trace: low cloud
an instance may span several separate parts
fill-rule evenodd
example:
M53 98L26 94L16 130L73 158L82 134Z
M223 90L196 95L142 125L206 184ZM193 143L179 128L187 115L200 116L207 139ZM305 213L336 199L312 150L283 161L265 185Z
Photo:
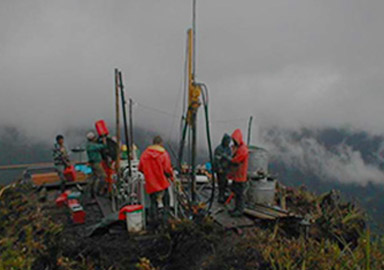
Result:
M265 132L261 137L263 144L271 153L273 158L283 163L288 167L297 169L304 173L315 175L323 180L336 181L346 184L351 183L364 186L370 183L384 185L384 173L376 164L370 163L364 160L360 151L356 150L344 143L340 143L330 149L313 137L308 137L285 131L274 130L274 131Z
M364 131L371 135L384 133L384 95L383 56L384 38L382 34L384 1L378 0L367 1L353 0L321 1L293 1L213 0L198 1L197 42L197 79L206 83L210 90L211 125L214 141L218 143L223 133L240 128L246 133L248 117L253 114L255 126L267 131L273 127L291 132L302 129L345 128L355 131ZM2 0L0 4L0 95L0 126L14 126L28 137L51 142L56 134L75 129L86 130L93 128L93 123L100 119L106 119L112 131L114 112L114 67L122 69L128 96L138 103L134 110L134 124L163 135L167 141L178 141L182 103L186 30L191 24L191 1L161 1L41 0ZM380 183L383 173L376 167L364 161L359 152L345 145L328 150L314 138L295 140L284 133L272 138L258 138L254 132L253 141L263 143L286 162L327 178L363 184L370 182ZM202 113L199 117L199 147L206 147Z

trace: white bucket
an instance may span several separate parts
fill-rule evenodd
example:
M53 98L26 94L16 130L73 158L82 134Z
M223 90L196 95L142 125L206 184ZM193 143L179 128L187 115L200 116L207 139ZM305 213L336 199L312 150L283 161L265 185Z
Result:
M143 210L141 209L142 210L138 210L131 212L126 212L126 220L127 228L128 232L134 233L142 231L144 228L143 214Z

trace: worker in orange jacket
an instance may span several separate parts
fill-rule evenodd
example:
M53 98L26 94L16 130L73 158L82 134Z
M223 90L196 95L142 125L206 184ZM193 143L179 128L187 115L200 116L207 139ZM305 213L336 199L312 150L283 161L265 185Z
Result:
M243 215L244 207L244 194L245 186L247 181L248 161L248 147L244 142L242 133L240 129L236 129L231 136L234 144L233 149L233 154L231 162L231 169L230 176L233 181L232 188L235 195L235 208L230 214L234 217L238 217Z
M160 136L156 136L153 140L153 144L146 149L141 156L138 170L143 173L145 178L145 188L150 197L150 211L149 215L154 223L157 223L159 216L158 204L162 201L164 208L164 219L166 219L169 211L170 201L168 190L170 183L169 179L173 181L173 171L170 156L163 146L163 141Z

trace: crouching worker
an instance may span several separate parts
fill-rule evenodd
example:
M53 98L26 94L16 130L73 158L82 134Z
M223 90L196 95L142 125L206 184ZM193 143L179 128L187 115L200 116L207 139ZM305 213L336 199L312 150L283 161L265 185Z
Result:
M105 181L106 175L101 163L102 159L101 151L106 148L106 137L101 138L103 143L98 143L96 135L92 132L87 133L87 140L86 149L88 157L88 162L92 170L92 174L89 185L90 194L92 199L96 198L95 197L96 190L99 196L104 189L105 185ZM96 183L99 181L99 184Z
M170 199L168 191L170 184L169 180L173 180L173 171L169 154L168 153L163 146L163 141L160 136L156 136L153 140L153 145L150 146L142 153L139 164L139 171L143 173L145 178L145 188L150 197L150 208L149 217L151 218L151 222L155 225L159 222L159 203L162 202L164 214L163 215L163 221L166 221L168 217L168 213L170 209Z
M236 129L232 135L232 139L234 143L233 152L233 157L231 161L231 175L233 182L233 191L235 195L235 209L231 212L231 216L235 217L239 217L243 215L244 207L244 192L247 179L248 161L248 148L244 142L242 133L240 129Z

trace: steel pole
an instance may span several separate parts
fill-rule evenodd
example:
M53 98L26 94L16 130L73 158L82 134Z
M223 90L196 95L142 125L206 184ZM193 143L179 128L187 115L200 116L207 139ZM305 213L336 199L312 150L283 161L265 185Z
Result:
M133 129L133 111L132 106L133 108L133 102L131 98L129 100L129 127L130 141L131 143L130 148L132 152L132 156L133 158L133 153L134 149L133 144L134 144Z
M127 117L126 112L126 103L124 91L124 86L122 80L122 74L120 70L119 72L119 82L121 93L122 104L123 116L124 126L125 138L125 142L127 147L128 155L128 162L129 172L128 170L129 176L132 176L131 166L130 151L130 143L128 133Z
M250 116L248 126L248 133L247 144L249 147L251 140L251 128L252 126L253 116Z
M195 203L196 201L196 155L197 135L196 123L197 119L197 114L195 113L193 117L192 132L192 147L191 166L191 190L192 202Z
M116 150L117 156L115 164L115 168L117 177L117 181L119 181L120 177L120 172L119 174L120 168L120 151L121 147L120 142L121 142L120 125L120 117L119 90L119 76L118 69L115 69L115 96L116 116L116 132L117 148Z

